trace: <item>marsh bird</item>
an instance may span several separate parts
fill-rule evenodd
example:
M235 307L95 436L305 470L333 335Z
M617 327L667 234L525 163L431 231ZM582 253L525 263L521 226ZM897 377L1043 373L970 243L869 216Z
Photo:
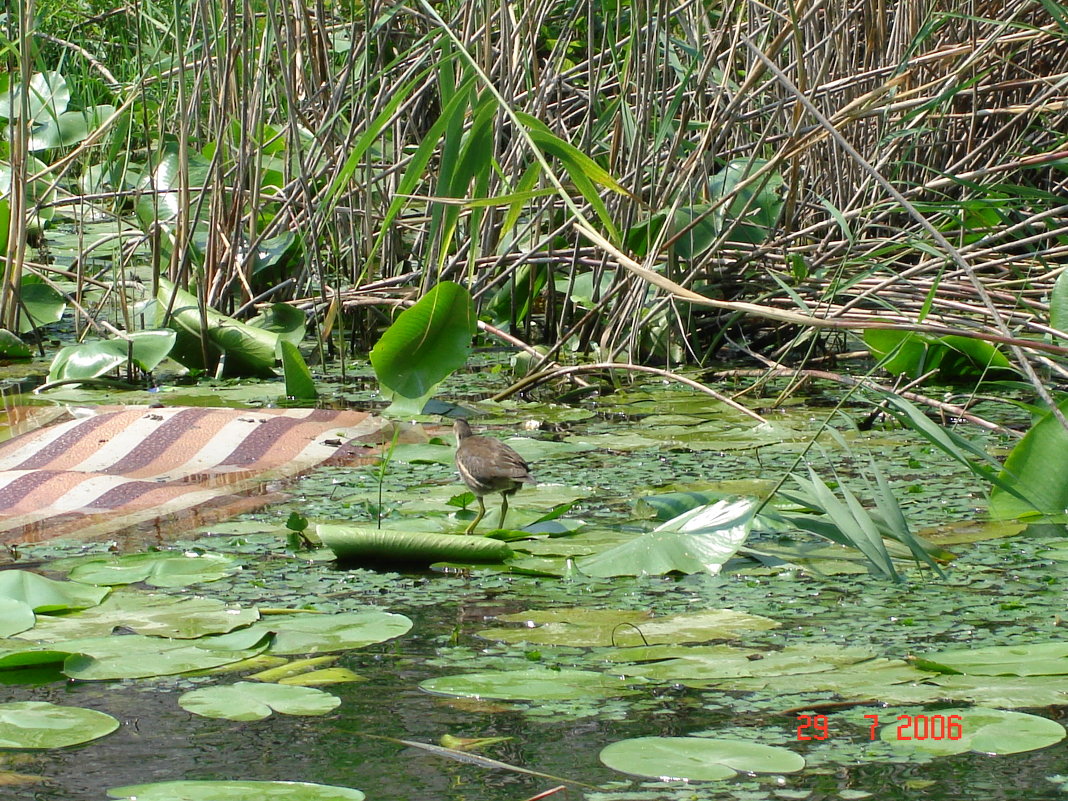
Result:
M455 463L463 481L477 498L480 512L464 533L471 534L486 514L483 496L497 492L501 493L502 503L498 529L503 527L508 508L508 497L520 489L523 484L536 484L535 480L530 474L528 465L514 449L493 437L474 435L466 419L457 418L454 423L454 430L457 440Z

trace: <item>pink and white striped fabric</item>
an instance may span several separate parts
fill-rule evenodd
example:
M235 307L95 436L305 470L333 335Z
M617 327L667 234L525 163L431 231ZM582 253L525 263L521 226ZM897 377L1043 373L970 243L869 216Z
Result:
M177 525L183 531L264 504L280 496L265 494L268 483L293 476L323 462L350 460L365 444L380 442L389 423L362 412L296 409L245 410L185 407L101 407L84 416L62 420L0 443L0 543L29 542L65 535L100 539L139 526L141 535L160 537ZM8 417L17 418L23 410L9 410Z

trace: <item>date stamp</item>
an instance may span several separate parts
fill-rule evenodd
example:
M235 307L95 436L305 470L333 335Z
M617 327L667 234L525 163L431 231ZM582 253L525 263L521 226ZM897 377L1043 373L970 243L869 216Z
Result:
M960 714L902 715L897 716L895 736L891 738L899 741L950 740L960 740L963 735L963 718ZM819 741L826 740L832 736L827 716L819 714L815 715L802 714L798 716L797 741ZM863 716L870 722L869 736L871 740L877 739L880 724L878 714L867 714Z

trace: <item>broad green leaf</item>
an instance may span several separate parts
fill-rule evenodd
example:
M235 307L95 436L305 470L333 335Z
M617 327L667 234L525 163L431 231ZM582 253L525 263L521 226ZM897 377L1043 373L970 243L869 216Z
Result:
M666 781L712 781L732 778L740 772L751 773L793 773L804 769L806 763L803 757L785 748L764 745L752 742L696 737L642 737L612 743L600 752L599 758L606 766L624 773Z
M160 551L126 555L95 557L81 562L71 569L68 575L71 580L86 584L110 586L144 582L153 587L183 587L198 583L215 581L238 572L241 568L241 562L232 556L192 551Z
M118 720L102 712L77 707L63 706L45 702L24 701L0 704L0 748L27 749L49 749L69 747L101 738L115 731L120 725Z
M89 587L78 583L56 581L25 570L0 570L0 598L14 599L25 603L37 613L63 612L95 606L103 600L110 592L108 588Z
M476 321L473 303L468 291L458 284L446 281L436 285L414 305L401 313L381 337L370 353L370 360L379 382L401 397L411 399L424 397L433 387L466 362L476 330Z
M1068 271L1062 271L1055 282L1050 298L1050 326L1068 335ZM1059 344L1063 345L1068 341L1068 337L1058 337Z
M626 683L617 677L598 672L569 669L554 670L542 668L526 670L491 671L440 677L422 681L419 688L430 693L454 696L512 701L567 701L618 697L633 693Z
M16 84L11 91L0 92L0 119L11 120L21 117L24 94L27 98L30 118L32 122L42 122L53 118L66 111L70 98L70 91L64 76L57 71L45 71L32 75L28 87L22 84Z
M152 370L170 353L176 338L175 332L168 330L150 330L131 333L128 338L89 342L64 347L55 356L50 366L48 382L76 379L86 379L100 377L114 370L124 368L130 361L145 373Z
M651 612L629 610L554 609L531 611L499 616L498 621L520 623L520 627L486 629L476 633L480 637L508 642L566 645L580 647L609 646L621 647L644 644L671 644L698 643L718 639L734 639L746 632L777 628L780 624L768 618L728 609L716 609L678 615L654 617Z
M228 685L205 687L186 692L178 698L179 705L188 712L205 717L241 721L252 721L265 719L275 712L291 715L324 715L340 705L341 699L317 689L246 681Z
M273 303L260 314L248 321L249 326L276 334L283 340L298 346L303 340L306 330L306 316L303 311L285 303Z
M899 716L896 722L883 727L880 732L880 739L900 749L917 750L940 756L955 755L971 751L990 755L1011 754L1037 750L1059 742L1065 738L1066 733L1063 725L1047 718L1022 713L979 707L940 708L935 712Z
M626 543L579 560L578 567L583 573L603 577L625 575L660 575L671 572L694 573L704 571L715 576L745 541L752 525L756 502L748 499L725 501L691 510Z
M71 678L90 681L142 678L171 675L218 667L254 656L266 647L266 642L255 648L246 648L233 651L210 647L211 641L222 638L202 638L198 640L175 640L134 634L128 635L84 638L53 643L51 647L56 650L68 650L76 653L65 661L63 672Z
M161 278L158 298L160 311L167 309L172 295L175 299L169 324L179 334L172 356L186 367L214 370L217 362L222 362L223 376L242 376L273 377L278 334L234 320L212 309L205 310L206 330L202 331L202 322L197 298L166 280ZM207 339L209 364L204 362L201 345L201 334Z
M34 627L35 617L32 607L24 601L6 597L0 597L0 638L5 638Z
M21 334L58 321L62 318L67 306L66 300L63 295L50 285L32 276L24 276L21 282L19 296L20 305L19 332Z
M502 562L512 555L512 551L507 544L494 539L475 536L453 535L378 529L371 526L319 524L315 529L323 544L335 552L339 560L359 560L428 563L439 561L470 562Z
M1064 515L1068 509L1068 432L1051 410L1037 422L1014 447L1005 462L1004 468L998 477L1000 484L991 491L989 507L993 519L1003 520L1036 515ZM1062 414L1068 414L1068 400L1061 402L1058 407Z
M247 629L210 639L212 647L220 648L239 647L247 643L247 638L275 634L269 650L272 654L294 654L327 653L364 647L401 636L411 629L412 621L403 615L377 611L323 614L272 615Z
M1024 676L1068 674L1068 641L1040 642L1021 645L997 646L946 650L917 656L915 662L921 668L946 673L961 673L969 675L1007 675Z
M919 333L884 329L864 329L863 339L872 355L883 369L894 375L906 375L915 378L938 366L944 351L930 352L932 339Z
M19 636L27 639L54 643L77 638L110 635L116 628L124 628L143 635L181 639L192 639L211 634L225 633L250 624L259 619L259 614L255 609L237 607L212 598L199 598L129 592L116 592L98 606L79 612L57 617L42 616L36 626Z
M77 111L67 111L53 118L38 121L32 126L27 148L31 151L38 151L70 147L84 140L115 112L115 107L108 105L98 105Z
M110 788L106 791L111 798L132 801L363 801L366 794L354 789L311 783L280 781L201 781L189 780L153 783Z
M14 334L5 328L0 328L0 358L7 359L28 359L33 356L33 352L27 344L23 342Z
M1068 684L1063 675L1018 677L1014 676L970 676L957 674L938 676L930 680L937 685L937 698L955 700L988 706L1022 708L1068 706Z
M303 400L313 400L319 396L310 371L302 355L296 345L284 339L279 339L278 344L279 354L282 365L287 398Z

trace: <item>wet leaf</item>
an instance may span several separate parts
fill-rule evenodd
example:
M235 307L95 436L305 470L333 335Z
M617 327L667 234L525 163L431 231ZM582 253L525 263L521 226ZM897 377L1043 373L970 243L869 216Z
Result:
M119 721L109 715L95 710L58 705L44 702L25 701L0 704L0 748L31 749L44 749L61 748L88 742L110 734L120 726Z
M447 676L423 681L419 685L424 691L437 694L511 701L569 701L573 700L614 697L633 693L622 680L599 672L579 670L534 668L526 670L494 671Z
M69 576L72 580L85 584L111 586L143 582L155 587L182 587L197 583L219 580L240 570L240 562L234 557L210 553L163 551L98 558L82 562L70 571Z
M733 778L738 772L757 773L793 773L805 768L805 759L788 749L749 742L695 737L641 737L612 743L600 751L600 759L607 767L629 774L666 781L711 781Z
M286 801L363 801L366 794L354 789L311 783L278 781L171 781L109 788L107 792L111 798L132 801L272 801L279 799Z
M56 581L25 570L0 570L0 598L13 599L27 604L34 612L41 613L67 611L95 606L110 593L110 589L90 587L77 583Z
M311 688L256 682L238 682L231 685L204 687L184 693L178 700L179 705L187 711L205 717L242 721L263 720L275 712L291 715L324 715L340 705L341 699L322 691Z
M1061 724L1043 717L1015 712L979 707L968 707L956 709L939 709L936 713L899 716L897 722L883 727L880 732L881 739L900 749L918 750L940 756L946 756L971 751L993 755L1018 753L1040 749L1061 741L1067 733Z

